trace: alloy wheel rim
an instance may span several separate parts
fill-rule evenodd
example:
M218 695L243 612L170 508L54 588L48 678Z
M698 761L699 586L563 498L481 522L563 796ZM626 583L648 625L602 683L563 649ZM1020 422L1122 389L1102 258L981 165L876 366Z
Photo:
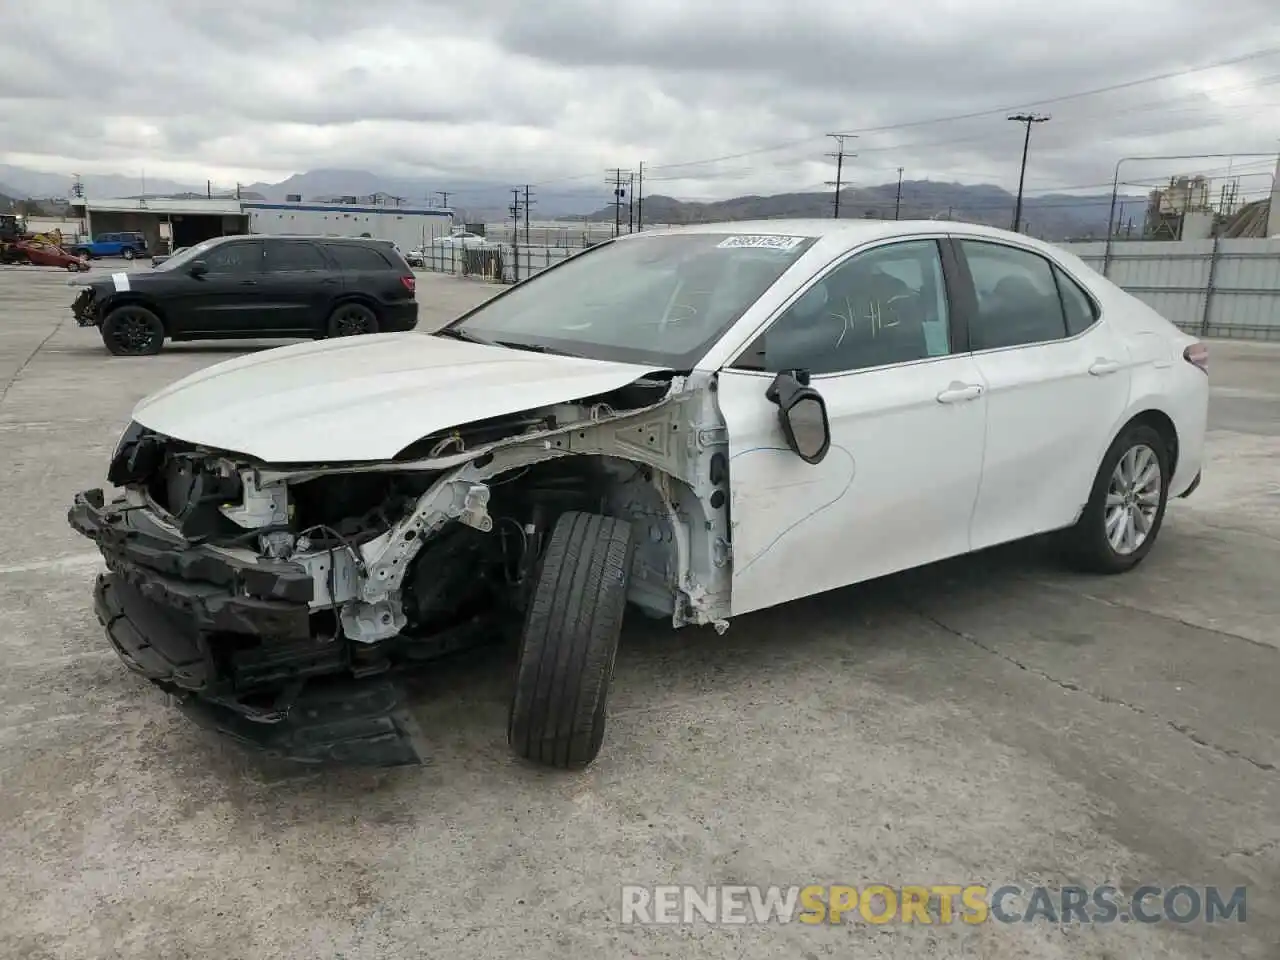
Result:
M115 325L113 337L117 344L129 352L143 352L150 346L154 338L155 334L147 320L139 314L131 312L119 318Z
M1150 536L1159 508L1163 480L1159 459L1151 448L1143 443L1131 447L1122 455L1113 470L1107 489L1104 512L1105 534L1112 550L1120 555L1129 555L1140 549Z
M363 314L357 311L351 310L341 313L338 319L338 327L340 335L356 335L364 333L367 328L367 321Z

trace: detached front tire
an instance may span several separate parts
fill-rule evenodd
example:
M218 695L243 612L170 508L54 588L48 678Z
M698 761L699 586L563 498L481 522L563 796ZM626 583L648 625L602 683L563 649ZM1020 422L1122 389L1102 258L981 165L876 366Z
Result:
M634 547L630 523L612 517L569 511L558 518L542 558L525 618L508 725L508 743L515 753L526 759L559 769L579 769L595 760L604 738L606 705L625 608Z
M102 321L101 334L105 345L110 353L117 356L145 356L160 353L165 337L164 324L155 313L145 307L130 304L113 309Z
M1124 429L1104 455L1087 504L1075 526L1066 531L1065 545L1072 564L1087 572L1106 574L1122 573L1138 565L1151 550L1159 534L1167 505L1171 474L1168 447L1159 432L1144 424L1135 424Z

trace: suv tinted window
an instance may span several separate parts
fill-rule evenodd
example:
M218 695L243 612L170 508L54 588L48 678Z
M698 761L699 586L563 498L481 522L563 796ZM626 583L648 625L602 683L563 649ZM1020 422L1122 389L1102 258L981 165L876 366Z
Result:
M320 251L314 244L296 240L274 240L266 242L266 270L274 272L327 270L329 266Z
M938 247L932 239L889 244L855 256L830 271L787 308L733 366L737 368L778 372L797 368L820 374L850 371L947 355L950 351L947 299Z
M1066 335L1066 320L1052 266L1048 260L1034 253L1007 246L979 241L961 240L959 245L967 262L974 282L978 308L970 328L970 348L975 351L1031 344L1061 339Z
M1054 271L1065 312L1068 335L1073 336L1089 328L1098 318L1096 308L1091 298L1081 289L1080 285L1055 266Z
M210 273L237 274L255 273L261 271L263 262L262 243L258 241L238 241L219 245L208 251L203 258Z
M380 252L369 246L353 244L327 244L328 254L337 262L340 269L347 272L362 271L383 271L391 269L391 265Z

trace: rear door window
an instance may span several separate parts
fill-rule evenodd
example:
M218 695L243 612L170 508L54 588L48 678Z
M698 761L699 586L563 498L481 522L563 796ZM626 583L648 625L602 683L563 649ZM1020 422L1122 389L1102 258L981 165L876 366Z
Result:
M289 272L322 271L330 268L319 249L312 243L296 240L281 240L267 242L265 260L267 272Z
M343 272L353 272L384 271L391 269L392 265L378 250L368 246L352 244L327 244L327 251Z
M959 244L973 280L978 307L977 315L970 322L970 346L973 351L1032 345L1062 339L1067 335L1067 320L1052 266L1047 259L1027 250L990 242L962 239Z

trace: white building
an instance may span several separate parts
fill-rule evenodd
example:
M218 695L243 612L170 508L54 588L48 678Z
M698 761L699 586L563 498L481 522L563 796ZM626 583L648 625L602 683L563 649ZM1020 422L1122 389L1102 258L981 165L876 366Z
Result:
M281 203L258 201L242 201L241 206L248 219L248 232L255 234L282 235L368 236L392 241L405 251L431 242L433 238L449 235L453 225L453 214L449 208L416 207L380 204L366 205L293 201Z
M244 233L283 235L367 236L394 241L404 251L450 233L454 218L450 209L376 204L292 201L281 203L224 198L131 198L96 200L73 196L71 206L83 225L82 233L92 236L110 232L135 231L144 233L151 251L195 244L214 237Z

